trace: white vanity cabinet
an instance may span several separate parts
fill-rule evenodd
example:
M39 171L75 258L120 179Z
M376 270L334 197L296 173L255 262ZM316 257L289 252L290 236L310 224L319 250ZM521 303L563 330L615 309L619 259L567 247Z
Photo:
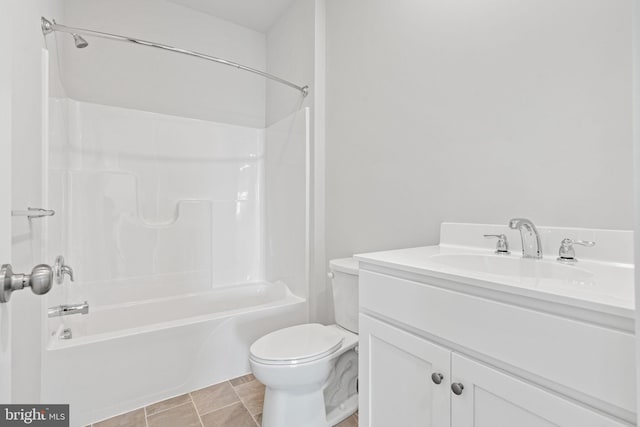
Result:
M630 425L598 412L592 408L585 407L521 379L453 352L451 361L453 380L465 386L460 395L451 394L452 417L450 426L455 427L550 427L554 426L589 427L621 427Z
M360 425L385 427L394 426L413 426L419 420L421 426L429 427L450 426L450 350L416 337L406 332L362 314L359 321L359 346L360 356L359 373L360 397L363 390L368 390L367 410L363 411L361 406L359 414Z
M360 410L360 425L374 427L412 426L457 427L614 427L631 426L635 407L634 337L632 333L572 319L480 296L466 293L465 288L441 278L430 278L365 263L360 259Z

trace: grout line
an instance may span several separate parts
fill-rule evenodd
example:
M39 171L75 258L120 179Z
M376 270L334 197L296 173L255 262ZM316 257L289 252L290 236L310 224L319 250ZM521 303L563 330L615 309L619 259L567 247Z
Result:
M255 417L260 414L253 415L249 409L236 390L236 387L231 386L234 392L235 393L242 404L244 408L249 414L257 427L259 427L257 420L256 421ZM254 378L254 380L244 383L238 385L238 387L243 385L252 383L253 382L258 380ZM259 413L262 414L262 411Z
M255 375L254 378L254 379L249 381L245 381L239 384L235 385L232 384L231 381L249 376L249 375L253 375L252 373L244 375L240 377L239 377L229 380L228 381L234 389L237 387L238 387L256 380Z
M201 415L207 415L211 413L215 412L233 405L240 403L244 406L244 404L237 393L233 390L238 400L229 404L225 405L215 409L215 410L210 411L203 414ZM196 411L198 411L196 405ZM195 407L195 402L194 405ZM246 410L246 405L245 408Z
M173 407L156 412L150 415L149 417L152 417L157 415L186 405L193 402L189 401ZM146 406L145 408L145 414L146 412Z
M257 381L259 382L255 377L253 380L244 382L239 384L235 386L232 385L232 386L234 389L239 388L246 385L250 384Z
M213 410L201 415L207 415L218 411L229 407L237 404L241 404L244 408L244 405L242 401L239 400L232 403L225 405L214 410ZM246 410L246 407L245 408Z
M192 400L189 401L184 403L173 407L172 408L157 412L151 415L151 416L155 416L173 409L177 409L177 408L191 404L193 407L197 415L200 422L201 426L203 426L203 424L195 404ZM146 422L148 427L148 418L144 417ZM146 412L146 407L145 409L145 414Z
M195 403L192 398L191 398L191 402L195 410L197 416L199 420L201 426L204 427L204 424L201 417L197 407L195 404ZM191 397L191 395L191 393L188 393L190 397Z
M145 416L145 426L148 427L149 427L148 422L148 416L146 407L147 406L143 407L143 409Z
M154 416L161 413L165 412L169 410L177 408L177 407L185 405L185 404L193 401L190 393L186 393L184 394L188 394L190 398L188 402L186 402L155 412L153 414L147 415L145 416ZM147 414L147 407L155 405L155 404L163 402L164 400L163 401L156 402L151 404L144 407L143 407L145 411L145 414ZM165 400L169 400L170 399L165 399Z
M232 389L234 393L238 399L245 409L247 409L245 404L244 403L244 402L236 390L234 386L232 386Z
M260 427L259 426L254 416L249 409L236 390L236 389L233 385L232 388L237 397L244 408L250 416L254 423L256 427ZM238 386L245 384L249 384L250 382L255 381L255 379L246 383L239 384Z

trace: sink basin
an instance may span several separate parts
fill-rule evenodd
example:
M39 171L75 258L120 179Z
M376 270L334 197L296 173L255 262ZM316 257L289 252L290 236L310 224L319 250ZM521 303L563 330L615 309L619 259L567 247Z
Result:
M472 272L504 276L527 278L581 281L592 279L594 275L590 271L571 265L564 265L554 261L529 259L513 256L509 256L465 254L437 254L430 257L433 261L445 266Z

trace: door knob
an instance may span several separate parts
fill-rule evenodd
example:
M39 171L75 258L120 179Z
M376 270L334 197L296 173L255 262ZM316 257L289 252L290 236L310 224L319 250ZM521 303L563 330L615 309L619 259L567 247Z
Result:
M451 386L452 392L456 395L461 395L464 389L464 387L462 383L452 383Z
M432 381L436 384L438 385L441 384L441 383L443 379L444 378L442 374L438 372L434 372L431 376Z
M5 264L0 267L0 303L5 303L9 301L12 292L27 287L31 287L32 291L37 295L42 295L47 293L51 289L53 282L53 269L49 266L45 264L39 264L33 268L31 274L14 274L10 264Z

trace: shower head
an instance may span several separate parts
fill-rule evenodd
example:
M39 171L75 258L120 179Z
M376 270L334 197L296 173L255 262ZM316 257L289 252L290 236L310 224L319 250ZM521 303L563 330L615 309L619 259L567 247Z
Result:
M72 36L73 36L76 48L84 48L88 46L88 43L84 38L77 34L72 34Z

